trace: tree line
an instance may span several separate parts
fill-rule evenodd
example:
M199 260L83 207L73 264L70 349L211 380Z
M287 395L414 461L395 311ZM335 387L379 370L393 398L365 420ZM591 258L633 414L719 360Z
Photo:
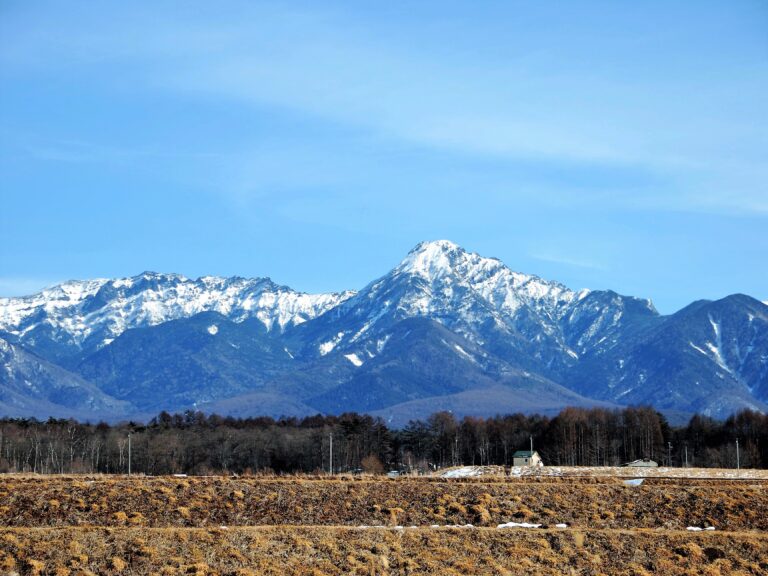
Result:
M646 457L666 466L737 467L737 439L739 466L747 468L768 468L768 415L744 409L721 422L700 414L692 417L686 426L671 427L664 416L650 407L632 407L621 410L566 408L554 417L516 414L484 418L467 416L459 419L449 412L438 412L423 420L413 420L401 429L389 428L383 419L350 412L339 416L231 418L191 411L180 414L161 413L147 423L83 423L70 419L0 419L0 472L67 473L105 473L182 474L315 473L342 472L427 471L455 465L512 465L514 451L529 449L531 442L548 466L614 466Z

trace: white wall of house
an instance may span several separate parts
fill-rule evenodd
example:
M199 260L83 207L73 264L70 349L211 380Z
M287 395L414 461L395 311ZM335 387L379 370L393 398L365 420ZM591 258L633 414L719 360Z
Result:
M530 458L513 458L513 466L543 466L543 462L537 452L534 452Z

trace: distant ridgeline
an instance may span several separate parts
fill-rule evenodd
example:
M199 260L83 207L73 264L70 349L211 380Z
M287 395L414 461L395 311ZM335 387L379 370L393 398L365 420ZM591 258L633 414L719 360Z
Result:
M716 301L697 301L670 315L660 315L649 300L602 290L573 290L557 282L513 271L499 260L471 253L446 240L420 243L396 267L357 292L307 295L263 278L188 277L148 272L131 278L69 281L25 298L0 298L0 416L145 421L156 413L192 410L235 416L338 414L351 411L383 417L394 428L444 409L460 417L519 412L554 415L567 406L614 408L650 404L680 425L696 413L722 419L744 408L768 413L768 306L751 296L735 294Z
M132 472L155 475L164 474L256 473L260 472L293 473L350 472L380 473L387 470L426 471L453 465L512 465L514 451L529 448L531 440L547 466L613 466L647 457L663 465L682 466L686 459L691 467L736 467L735 439L739 439L741 467L768 468L768 416L748 409L721 421L696 414L685 427L670 427L664 416L648 406L619 410L567 408L554 417L517 414L489 418L465 417L459 421L448 412L435 413L425 420L411 421L402 429L390 429L382 419L350 412L337 416L273 419L269 417L238 419L190 411L180 414L161 413L147 424L82 424L72 420L0 419L0 472L75 473L127 473L130 459ZM329 462L331 436L333 460Z

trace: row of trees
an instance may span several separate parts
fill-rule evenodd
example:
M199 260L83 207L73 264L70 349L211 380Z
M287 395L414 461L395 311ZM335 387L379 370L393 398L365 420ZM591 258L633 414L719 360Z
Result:
M567 408L554 418L517 414L489 418L465 417L459 421L447 411L434 414L425 420L412 421L401 430L390 429L382 419L353 413L336 416L316 416L305 418L228 418L195 412L173 415L162 413L145 425L130 422L115 425L81 423L71 420L0 419L0 472L78 473L125 473L166 474L245 473L267 471L282 473L333 471L426 470L461 464L488 465L511 465L514 451L529 448L531 440L548 465L577 466L617 465L640 458L651 458L666 466L737 467L736 443L739 439L739 464L744 467L768 468L768 416L747 409L721 422L696 414L685 427L671 427L663 416L648 406L618 410Z
M463 464L484 465L494 464L511 465L514 450L528 449L530 440L548 465L569 466L616 466L642 458L649 458L667 466L768 468L768 414L745 410L722 421L696 414L685 427L671 427L663 415L648 407L631 407L621 410L567 408L553 419L519 414L484 419L467 417L458 422L448 413L437 413L424 422L412 422L397 435L402 450L416 461L428 460L442 466ZM739 459L737 463L736 439L740 442Z

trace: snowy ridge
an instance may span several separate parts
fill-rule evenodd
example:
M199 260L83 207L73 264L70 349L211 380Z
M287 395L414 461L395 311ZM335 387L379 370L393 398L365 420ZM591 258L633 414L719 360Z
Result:
M451 285L468 288L487 302L490 307L505 315L513 316L522 306L529 306L553 319L561 317L565 312L565 307L576 299L584 298L590 291L575 292L559 283L545 280L533 275L528 275L513 271L496 258L489 258L468 252L446 239L418 244L395 269L393 275L405 274L420 277L434 286L442 288L444 295L449 296L453 290ZM429 308L429 304L423 301L411 303L414 310Z
M512 331L511 325L522 312L531 313L543 320L550 332L556 332L556 322L566 314L569 305L585 297L590 291L575 292L559 283L512 271L496 258L488 258L469 252L446 240L419 243L399 265L386 275L370 284L354 297L345 302L342 308L363 323L354 333L356 337L371 330L378 322L393 317L429 317L449 326L472 340L469 327L481 321L490 320L502 330Z
M0 352L8 361L0 364L0 393L10 389L36 411L28 374L48 374L45 389L53 394L65 385L79 401L97 397L97 382L132 403L180 409L197 400L244 392L240 381L262 373L277 390L269 399L274 410L345 410L348 404L358 409L381 411L400 406L412 412L433 408L432 395L456 409L466 404L497 411L508 399L507 388L533 385L554 391L525 405L549 407L572 397L630 404L649 403L671 410L694 410L722 417L741 407L768 411L768 308L748 296L736 294L714 302L700 301L670 316L660 316L649 300L620 295L610 290L574 291L561 284L511 270L499 260L468 252L452 242L441 240L418 244L396 267L356 293L303 294L264 278L189 277L148 272L129 278L70 281L23 298L0 298ZM185 322L116 339L126 331L188 318L203 312L214 312L198 322ZM154 351L162 352L178 378L157 377ZM209 368L227 376L216 383L189 390L205 378ZM100 405L124 409L105 397ZM460 392L441 395L442 387ZM202 346L193 350L175 344ZM69 414L61 405L56 413ZM128 381L133 388L119 388Z
M26 319L42 312L48 314L55 313L59 310L66 309L71 309L81 304L87 298L94 296L104 284L109 283L108 278L82 281L70 281L45 289L38 293L31 296L12 298L0 298L0 329L11 331L23 324Z
M327 338L315 341L314 349L324 356L332 351L355 352L362 358L380 353L381 343L395 322L409 318L430 318L480 347L492 340L499 341L521 335L530 342L542 343L549 353L559 357L551 361L558 365L576 361L579 355L566 345L560 323L592 292L588 290L574 291L559 283L513 271L497 258L488 258L469 252L446 239L419 243L393 270L371 283L320 320L329 334L336 334L332 341ZM547 364L549 357L540 361Z
M256 317L269 330L281 330L314 318L350 297L352 292L311 295L294 291L264 278L249 279L206 276L195 280L179 275L147 272L134 277L110 280L71 281L42 291L31 296L18 298L0 298L0 329L20 337L40 328L52 329L59 337L79 346L94 334L98 338L97 347L106 344L129 328L155 325L171 320L189 317L201 312L216 311L237 322Z

